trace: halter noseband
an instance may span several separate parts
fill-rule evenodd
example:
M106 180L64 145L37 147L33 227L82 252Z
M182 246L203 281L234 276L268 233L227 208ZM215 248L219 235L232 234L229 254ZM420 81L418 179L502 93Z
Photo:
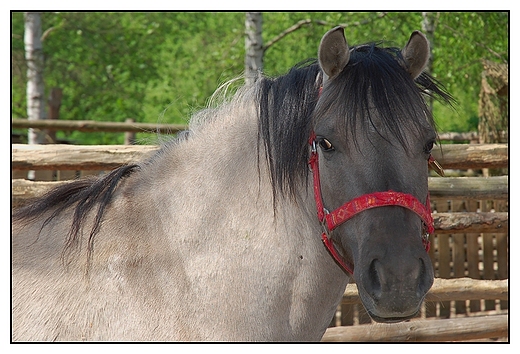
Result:
M318 218L324 229L322 235L322 239L327 249L331 255L342 268L348 273L353 274L353 266L339 255L330 237L330 233L337 227L351 218L355 215L365 210L377 207L388 206L400 206L408 209L416 213L420 217L423 222L423 232L422 241L427 253L430 247L429 234L434 233L433 221L430 207L429 192L427 196L426 204L422 204L417 198L410 194L392 191L376 192L362 195L347 202L338 208L330 212L324 207L321 192L318 155L316 145L316 136L313 130L309 142L311 149L309 164L313 174L313 186ZM436 167L440 167L430 155L429 163L435 162Z

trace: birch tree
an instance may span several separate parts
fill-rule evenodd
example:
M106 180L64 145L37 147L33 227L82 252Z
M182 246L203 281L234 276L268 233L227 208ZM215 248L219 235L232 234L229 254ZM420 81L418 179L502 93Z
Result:
M245 29L245 48L246 52L245 59L245 76L246 84L253 83L263 69L263 60L264 52L262 34L262 13L258 12L246 12Z
M25 52L27 67L27 112L29 120L46 119L45 105L43 72L44 62L41 36L42 34L41 19L40 13L34 12L27 12L24 14L25 22L25 32L24 36ZM29 129L28 138L29 144L40 144L45 142L45 136L43 132L33 129Z
M424 33L428 39L430 43L430 57L425 71L432 76L433 73L433 65L434 59L433 55L434 41L434 36L436 25L438 18L438 14L430 12L422 12L422 19L421 28ZM433 97L428 97L427 102L431 113L433 110Z
M25 28L24 39L26 63L27 63L27 112L29 120L46 119L44 89L43 72L44 62L41 37L42 33L41 18L40 13L36 12L24 12ZM45 133L41 130L30 128L28 131L28 144L43 144L45 141ZM29 171L28 176L29 179L35 179L35 171Z

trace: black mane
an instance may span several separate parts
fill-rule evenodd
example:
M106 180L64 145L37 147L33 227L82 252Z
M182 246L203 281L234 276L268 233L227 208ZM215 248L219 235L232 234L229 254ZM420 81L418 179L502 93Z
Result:
M405 62L399 48L383 48L371 43L352 48L349 63L339 75L328 83L323 91L318 107L318 98L322 81L319 66L316 60L308 60L294 67L285 75L274 79L264 78L259 83L258 99L260 108L259 117L259 143L264 145L273 187L273 196L276 201L277 193L295 195L302 182L306 183L308 172L308 140L315 120L327 116L329 111L344 118L340 125L355 143L356 137L354 128L356 119L371 119L368 108L369 104L378 111L385 127L397 137L398 141L404 144L403 126L412 124L422 126L426 124L424 117L425 112L432 127L435 128L434 122L424 98L430 96L450 104L452 98L440 84L430 76L423 73L414 81L405 68Z
M273 194L275 201L278 190L283 193L287 191L292 194L296 193L295 173L305 171L307 167L308 151L307 143L311 129L312 116L319 96L319 89L321 85L320 70L316 60L309 60L299 64L291 69L288 74L273 79L263 78L259 83L260 87L258 92L259 112L258 128L259 136L259 143L263 142L273 188Z

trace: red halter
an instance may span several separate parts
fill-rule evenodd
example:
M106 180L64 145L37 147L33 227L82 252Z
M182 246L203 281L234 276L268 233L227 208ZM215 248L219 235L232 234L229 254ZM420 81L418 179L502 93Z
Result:
M319 171L318 154L316 147L316 136L313 131L309 140L311 151L309 164L313 174L314 195L317 209L318 218L325 230L322 235L322 239L329 252L341 267L348 273L353 274L353 265L347 263L338 253L329 236L332 231L340 225L362 211L372 208L384 206L400 206L408 209L419 215L423 222L426 231L422 240L427 253L430 247L430 243L428 239L429 234L434 233L433 220L431 214L429 195L427 197L426 204L422 204L417 198L410 194L392 191L376 192L362 195L351 200L331 212L324 208L321 192Z

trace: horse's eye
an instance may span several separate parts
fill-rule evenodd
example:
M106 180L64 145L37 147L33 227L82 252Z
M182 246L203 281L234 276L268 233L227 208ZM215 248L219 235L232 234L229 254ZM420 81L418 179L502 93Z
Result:
M334 149L333 145L326 139L322 138L319 142L320 147L325 151L333 151Z
M430 154L434 146L434 142L435 143L432 139L432 141L429 141L424 147L424 151L426 154Z

